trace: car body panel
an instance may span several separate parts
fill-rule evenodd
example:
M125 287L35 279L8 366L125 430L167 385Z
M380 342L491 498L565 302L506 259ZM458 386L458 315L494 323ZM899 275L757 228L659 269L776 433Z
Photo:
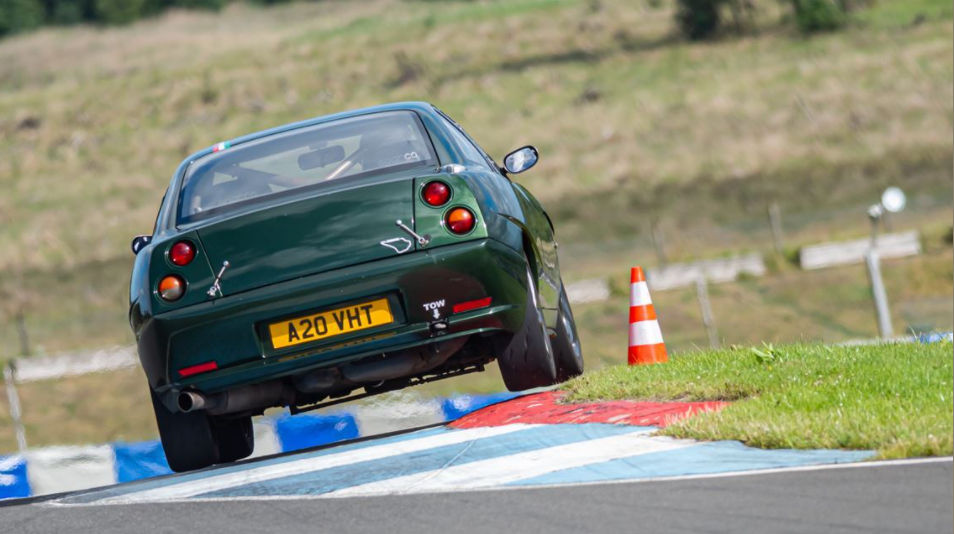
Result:
M217 269L227 260L230 265L222 279L222 294L229 295L306 275L393 256L396 251L380 244L385 240L405 236L395 225L396 220L412 221L413 217L413 184L410 178L402 176L395 179L332 189L317 195L260 209L203 226L196 230L213 268Z
M476 333L494 329L512 331L520 326L524 314L521 300L525 294L523 255L493 240L484 239L404 255L300 278L169 312L152 318L140 336L139 347L141 357L156 364L144 365L148 380L154 389L196 387L210 392L247 383L283 372L300 371L334 364L389 348L441 341L455 334ZM278 320L383 297L388 298L395 319L394 324L344 335L310 344L273 350L265 336L267 325ZM217 361L220 371L184 379L175 373L179 369L211 360ZM453 304L488 297L493 298L490 308L457 315L451 313ZM439 335L429 330L429 324L434 320L433 311L424 305L443 301L437 309L441 318L447 320L448 328ZM449 284L433 284L434 279L453 281Z
M414 226L417 233L429 235L430 240L426 248L433 248L457 243L464 239L480 239L488 236L485 218L468 181L460 175L454 174L439 173L431 175L426 175L416 178L414 186L415 210ZM456 236L445 230L445 217L449 211L458 207L462 207L472 210L476 218L474 230L463 236ZM436 207L428 205L422 198L423 188L432 181L440 181L449 185L453 194L446 204Z
M524 216L522 221L527 235L532 241L535 261L532 266L538 279L540 305L547 317L548 326L555 324L561 286L557 253L557 247L552 226L541 205L524 187L518 184L513 184Z
M213 284L214 274L208 258L205 254L198 234L194 231L188 231L151 244L147 248L152 257L148 268L150 285L148 294L157 313L161 313L165 311L205 302L208 298L205 290ZM187 283L186 293L182 298L174 303L168 303L159 297L157 285L161 278L171 274L180 275ZM169 252L172 245L180 241L186 241L195 245L196 257L191 263L185 266L175 266L169 259ZM146 251L142 251L139 256L143 256Z

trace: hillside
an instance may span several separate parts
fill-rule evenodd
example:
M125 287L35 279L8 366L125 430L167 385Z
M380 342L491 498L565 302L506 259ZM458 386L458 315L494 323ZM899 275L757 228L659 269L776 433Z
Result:
M125 27L51 29L0 41L0 248L0 336L15 340L11 317L22 307L35 343L50 351L129 342L123 307L131 236L150 231L159 200L178 161L193 151L248 132L307 117L394 100L430 99L458 120L495 156L530 142L543 153L539 169L520 177L555 216L568 279L654 261L648 223L658 218L669 236L669 259L766 248L765 202L781 202L790 245L866 233L864 209L887 183L899 184L911 193L911 208L894 221L897 227L936 228L950 224L952 185L952 7L948 0L883 0L857 15L848 30L806 38L767 15L753 34L696 44L675 36L670 1L519 0L503 2L411 2L385 1L304 3L266 9L236 3L221 13L174 12ZM778 9L775 0L756 2L764 10ZM0 356L13 354L13 342L0 346Z

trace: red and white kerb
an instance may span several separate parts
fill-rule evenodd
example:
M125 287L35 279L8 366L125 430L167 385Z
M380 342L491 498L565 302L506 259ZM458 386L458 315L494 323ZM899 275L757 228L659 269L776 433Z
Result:
M629 365L660 363L668 361L666 349L653 305L651 299L649 289L641 267L636 267L631 270L631 282L628 361Z

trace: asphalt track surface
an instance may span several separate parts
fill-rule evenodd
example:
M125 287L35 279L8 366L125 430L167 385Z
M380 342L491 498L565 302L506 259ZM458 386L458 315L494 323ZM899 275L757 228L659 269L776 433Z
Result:
M0 525L4 533L65 532L187 532L260 533L267 532L392 533L575 532L852 532L952 532L954 528L954 475L951 460L861 464L821 468L670 480L392 496L266 501L185 502L73 507L53 507L42 500L0 508Z

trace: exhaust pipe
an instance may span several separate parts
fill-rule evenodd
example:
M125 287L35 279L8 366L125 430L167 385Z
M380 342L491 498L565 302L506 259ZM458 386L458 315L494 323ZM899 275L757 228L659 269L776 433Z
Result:
M349 364L341 367L341 373L345 379L354 383L378 383L384 381L413 375L431 370L443 364L463 346L469 337L463 336L457 338L389 355L383 359L367 363L361 363Z
M209 403L207 396L201 393L193 391L181 391L177 397L176 402L178 408L181 412L186 413L206 409Z
M293 377L293 382L296 389L301 392L309 394L325 395L329 395L347 388L357 386L357 384L349 381L342 376L340 370L334 369L322 369Z
M277 405L284 399L294 395L294 391L287 387L280 379L259 384L255 384L213 394L206 394L195 391L181 391L176 399L176 405L181 412L186 413L203 410L212 415L220 415L270 407Z
M442 365L464 345L468 336L464 336L391 355L386 358L361 364L348 364L336 369L322 369L294 377L294 387L282 380L275 380L211 394L188 390L179 392L175 399L176 408L183 413L205 411L210 415L221 415L256 410L294 403L296 390L313 395L331 395L349 387L378 383L424 372Z

